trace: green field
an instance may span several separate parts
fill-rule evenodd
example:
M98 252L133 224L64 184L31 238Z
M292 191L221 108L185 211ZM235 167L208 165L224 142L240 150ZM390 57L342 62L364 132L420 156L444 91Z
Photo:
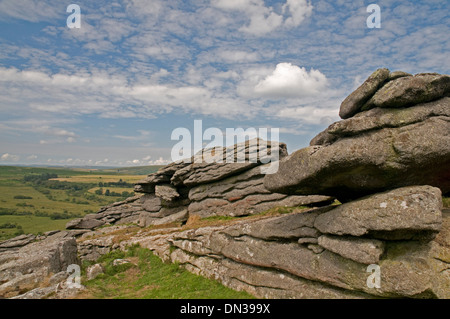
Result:
M100 207L126 198L133 195L133 185L136 181L157 170L161 166L152 166L98 170L100 169L16 167L10 166L0 166L0 240L7 239L23 233L31 233L36 234L51 230L64 229L67 222L72 219L84 216L85 214L97 212Z
M82 284L88 288L76 297L80 299L212 299L249 299L254 297L246 292L233 290L224 286L217 281L192 274L178 265L165 263L148 249L133 246L126 252L116 250L101 257L95 262L103 265L105 272L89 282L83 276ZM131 262L125 265L113 266L114 259L126 259ZM93 263L85 263L81 274L85 274L87 266Z

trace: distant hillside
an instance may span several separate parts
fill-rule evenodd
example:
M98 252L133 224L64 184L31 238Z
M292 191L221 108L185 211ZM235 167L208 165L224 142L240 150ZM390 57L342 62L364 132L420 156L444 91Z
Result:
M115 175L119 174L128 175L147 175L155 172L163 166L153 165L155 166L124 167L114 168L110 167L106 168L96 167L63 167L47 166L43 167L33 166L28 167L24 166L0 166L0 176L15 176L19 175L32 174L55 173L61 176L65 176L82 175L86 174L87 172L105 174L110 174Z
M151 166L148 166L130 167L110 168L106 169L102 169L98 170L98 172L103 173L117 173L129 175L147 175L155 172L160 168L164 166L165 165L155 165Z

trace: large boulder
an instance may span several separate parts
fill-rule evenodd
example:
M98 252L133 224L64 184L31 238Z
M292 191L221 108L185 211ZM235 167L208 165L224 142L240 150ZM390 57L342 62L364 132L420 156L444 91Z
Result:
M340 109L339 114L342 119L348 119L358 113L375 107L392 108L397 108L408 107L419 103L423 103L439 99L450 94L450 77L447 75L443 75L435 73L423 73L412 76L409 74L401 71L391 72L387 69L383 68L377 70L359 87L346 98L342 103Z
M265 176L264 184L267 189L274 192L302 195L319 194L334 196L341 200L347 200L394 188L411 185L429 185L438 187L445 193L450 192L450 172L448 168L450 164L450 118L446 116L438 116L429 118L420 122L396 128L384 128L376 130L370 130L354 136L339 139L332 144L311 146L297 151L280 161L278 173ZM447 102L446 107L450 107Z
M75 238L71 236L69 232L59 232L47 237L38 239L23 246L18 249L12 249L2 252L0 259L0 297L13 297L43 285L55 274L67 271L68 266L73 264L78 265L79 261L77 255L77 244Z

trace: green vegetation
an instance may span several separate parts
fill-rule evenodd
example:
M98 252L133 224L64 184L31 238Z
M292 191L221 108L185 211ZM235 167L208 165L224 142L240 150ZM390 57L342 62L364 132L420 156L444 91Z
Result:
M450 208L450 197L443 197L443 206L446 208Z
M131 246L127 252L115 251L101 257L96 263L101 263L105 271L95 279L81 282L88 288L77 298L116 299L202 299L217 298L224 299L255 298L245 292L237 292L222 285L217 281L192 274L178 265L163 262L149 250L136 246ZM112 262L116 259L126 259L131 263L114 266ZM88 265L94 263L84 263L82 271L84 275Z
M21 233L37 233L51 230L64 229L67 222L72 219L84 216L85 214L94 213L102 206L133 196L133 183L145 176L135 175L138 171L148 174L157 170L161 166L154 166L100 170L85 169L24 167L0 166L0 226L9 223L18 226L13 228L0 227L0 241L16 236ZM95 192L99 186L108 187L108 194Z

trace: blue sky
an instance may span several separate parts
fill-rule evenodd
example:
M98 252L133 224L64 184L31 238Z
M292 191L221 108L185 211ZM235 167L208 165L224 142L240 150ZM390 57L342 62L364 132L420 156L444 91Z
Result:
M172 131L179 127L193 128L194 120L203 120L203 128L280 128L280 141L286 142L290 153L309 144L310 139L338 119L339 103L376 69L382 67L414 73L427 72L450 73L450 2L446 0L409 1L223 0L174 1L170 0L68 1L0 0L0 164L92 165L125 166L170 163L170 150L178 142L170 140ZM66 8L73 2L81 7L81 28L68 29ZM366 21L370 14L366 9L371 2L381 7L381 29L368 29Z

